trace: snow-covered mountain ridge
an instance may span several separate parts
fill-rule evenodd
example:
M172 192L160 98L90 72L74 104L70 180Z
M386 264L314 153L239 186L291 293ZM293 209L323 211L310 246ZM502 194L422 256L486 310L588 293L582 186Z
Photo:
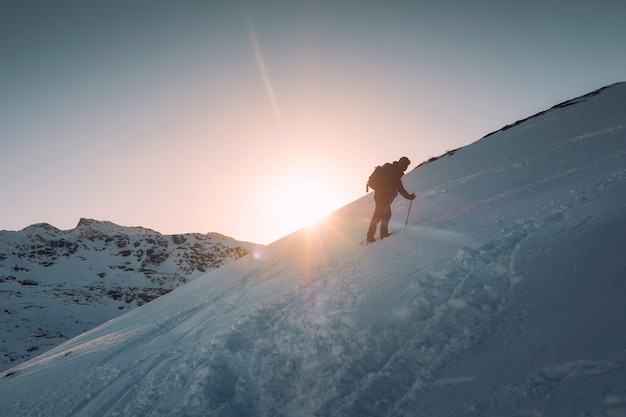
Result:
M390 238L362 247L373 206L370 194L340 209L312 227L303 229L176 289L0 375L0 416L149 416L380 417L617 417L626 415L626 334L624 330L626 282L626 215L626 83L619 83L501 130L406 173L404 186L418 196L411 205L400 197L394 203Z
M121 226L105 221L82 219L75 229L64 231L44 223L32 225L20 231L0 231L0 337L0 370L6 369L129 310L152 300L197 277L248 254L256 245L246 242L241 242L216 234L186 234L166 236L146 228Z

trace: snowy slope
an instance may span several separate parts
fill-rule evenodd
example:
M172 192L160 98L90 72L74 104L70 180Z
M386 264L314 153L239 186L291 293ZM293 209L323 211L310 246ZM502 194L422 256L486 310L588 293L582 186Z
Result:
M622 255L626 242L626 83L620 83L539 114L407 173L404 186L416 195L406 230L407 201L400 199L394 203L395 236L368 246L360 246L373 208L371 194L341 209L314 227L301 230L192 282L160 298L4 373L0 381L0 415L13 416L506 416L626 416L626 261Z
M16 365L44 351L174 289L182 284L243 256L253 250L256 245L213 234L185 234L169 236L144 228L119 226L107 221L81 219L75 229L63 231L47 224L36 224L19 231L0 231L0 372Z

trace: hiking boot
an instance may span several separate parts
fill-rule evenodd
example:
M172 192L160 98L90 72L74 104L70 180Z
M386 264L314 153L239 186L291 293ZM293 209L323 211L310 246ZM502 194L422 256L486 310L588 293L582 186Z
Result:
M386 234L381 234L380 237L381 240L392 235L394 233L384 233Z
M371 236L367 236L366 238L366 242L368 243L372 243L375 242L375 238Z

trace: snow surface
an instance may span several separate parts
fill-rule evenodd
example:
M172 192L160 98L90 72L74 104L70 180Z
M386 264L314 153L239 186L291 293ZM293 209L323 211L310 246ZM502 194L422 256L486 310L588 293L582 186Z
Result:
M626 416L626 258L626 83L620 83L539 114L411 171L404 178L406 189L417 194L405 229L408 202L400 197L393 206L396 235L371 245L361 246L373 207L371 194L341 209L317 225L299 231L211 273L4 373L0 379L0 414L4 416L372 416Z
M18 231L0 231L0 373L109 320L118 316L210 271L253 251L259 245L238 241L216 233L165 235L145 228L119 226L109 222L82 218L75 229L63 231L43 222Z

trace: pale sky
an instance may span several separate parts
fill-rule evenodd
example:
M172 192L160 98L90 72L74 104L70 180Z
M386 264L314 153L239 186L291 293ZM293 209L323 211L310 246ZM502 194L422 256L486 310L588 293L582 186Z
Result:
M495 130L561 102L626 79L626 4L622 1L464 1L122 1L41 1L1 2L0 17L0 230L17 230L43 221L63 230L73 229L81 217L107 220L123 226L144 226L165 234L219 232L241 240L268 244L315 218L365 195L365 182L374 166L407 155L413 162L411 169L424 160L470 143Z

